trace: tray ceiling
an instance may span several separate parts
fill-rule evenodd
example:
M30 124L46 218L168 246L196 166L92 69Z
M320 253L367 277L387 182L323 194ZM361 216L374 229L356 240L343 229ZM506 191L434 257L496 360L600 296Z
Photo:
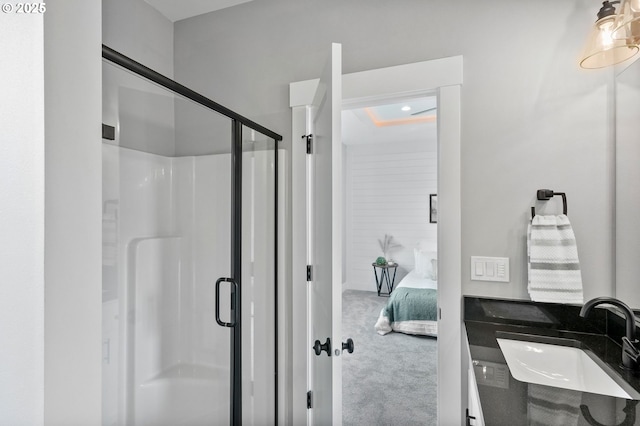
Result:
M342 112L342 137L343 143L349 145L383 143L398 141L436 140L437 122L437 97L429 97L410 99L389 104L385 103L346 108Z
M173 22L222 9L248 2L253 0L144 0L149 4L156 9L166 17Z

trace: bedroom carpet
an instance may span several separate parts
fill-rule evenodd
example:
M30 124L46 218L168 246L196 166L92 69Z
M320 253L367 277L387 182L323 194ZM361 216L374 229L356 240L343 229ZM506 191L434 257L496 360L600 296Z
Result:
M431 337L413 336L393 332L383 336L377 334L373 326L388 298L378 297L375 292L348 290L343 293L343 341L350 337L354 340L354 351L351 355L345 352L343 359L343 422L344 426L377 425L436 425L437 403L437 360L436 339Z

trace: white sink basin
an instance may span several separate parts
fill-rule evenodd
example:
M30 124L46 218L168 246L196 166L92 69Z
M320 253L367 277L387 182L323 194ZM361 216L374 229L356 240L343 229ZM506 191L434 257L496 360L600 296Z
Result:
M497 340L513 377L518 380L524 382L605 395L628 399L634 399L623 389L585 352L579 348L526 341L498 338Z

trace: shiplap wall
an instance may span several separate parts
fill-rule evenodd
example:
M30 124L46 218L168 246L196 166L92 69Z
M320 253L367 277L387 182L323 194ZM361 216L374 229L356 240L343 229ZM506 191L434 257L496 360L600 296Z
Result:
M436 250L437 224L429 224L429 194L437 193L437 144L434 136L418 142L398 142L369 145L351 145L346 147L345 200L346 247L345 266L347 271L345 289L375 290L375 282L372 265L376 258L382 255L378 242L386 234L392 235L395 242L402 245L391 252L390 257L399 264L395 284L414 267L413 249L419 245Z

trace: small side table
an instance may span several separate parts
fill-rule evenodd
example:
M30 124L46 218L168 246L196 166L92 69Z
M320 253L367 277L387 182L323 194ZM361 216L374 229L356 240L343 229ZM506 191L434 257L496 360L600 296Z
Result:
M385 296L389 296L392 293L394 285L398 263L388 263L384 265L378 265L376 262L372 263L376 280L377 294L381 297L381 291L383 284L387 284L386 285L388 292ZM390 269L393 269L393 275L392 277ZM379 276L377 270L380 269L381 271ZM382 293L383 297L386 294Z

